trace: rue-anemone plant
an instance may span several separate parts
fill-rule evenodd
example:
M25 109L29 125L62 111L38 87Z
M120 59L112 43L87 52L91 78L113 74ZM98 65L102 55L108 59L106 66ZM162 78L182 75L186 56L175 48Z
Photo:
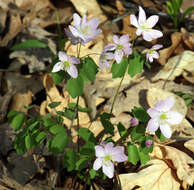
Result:
M149 153L153 151L155 136L162 141L171 137L172 133L170 125L175 125L181 122L183 118L181 114L172 109L174 102L173 97L169 97L156 103L154 107L147 110L142 107L134 107L131 111L132 118L128 126L124 126L120 121L116 126L111 123L111 119L113 115L114 104L125 75L127 74L133 77L137 74L142 72L144 64L147 65L155 59L159 58L158 49L162 48L162 45L157 44L145 51L146 55L134 49L129 35L127 34L121 36L113 35L113 42L106 45L99 57L99 62L97 65L90 55L84 57L80 57L81 47L91 41L96 40L101 31L98 27L99 23L98 18L93 18L88 20L85 14L82 19L76 12L73 16L73 24L69 25L68 29L65 29L66 34L73 45L77 46L77 55L70 55L66 52L61 50L55 57L53 65L51 69L51 74L56 85L65 80L66 80L66 89L72 97L77 99L76 103L69 103L67 107L60 111L56 111L56 115L47 114L41 117L32 117L21 112L14 110L10 111L7 116L12 128L17 132L14 142L14 147L18 154L24 154L28 150L46 143L47 148L55 157L63 155L63 166L68 172L72 172L86 184L92 184L96 177L104 179L109 178L111 179L115 177L115 182L119 172L115 167L115 163L119 163L125 165L128 161L134 165L138 163L142 164L146 164L150 159ZM84 108L79 105L79 97L82 96L84 85L95 80L97 72L105 67L111 67L112 78L120 78L120 82L115 92L111 108L109 112L98 113L96 119L99 119L103 128L102 135L96 135L88 128L82 128L79 124L79 112L92 112L91 108ZM138 17L134 15L130 15L130 21L132 25L136 27L136 31L137 37L143 37L144 40L149 42L163 36L162 32L153 28L159 20L158 16L154 15L147 18L143 8L139 6L139 12ZM71 131L75 124L78 136L77 144L75 148L68 145L72 142ZM115 128L119 131L120 138L116 143L113 139ZM51 102L48 107L54 109L62 103L60 102ZM71 125L67 127L63 123L64 118L71 120ZM73 123L76 118L77 122Z

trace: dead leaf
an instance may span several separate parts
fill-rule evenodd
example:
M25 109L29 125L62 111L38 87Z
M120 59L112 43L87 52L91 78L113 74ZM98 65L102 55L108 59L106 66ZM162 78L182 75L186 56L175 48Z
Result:
M194 72L192 73L191 73L187 71L183 71L183 75L184 79L191 83L192 84L194 84Z
M188 109L187 116L190 120L194 122L194 103L193 103L189 105Z
M184 42L187 46L188 48L189 46L190 50L194 51L194 33L188 32L183 28L181 28L181 33L183 34L182 37Z
M192 158L185 153L175 148L170 146L156 145L155 144L153 152L150 154L151 158L155 159L155 158L164 160L174 171L176 174L178 178L182 183L183 188L185 188L189 185L192 185L194 181L194 171L191 165L194 164L194 162L193 158Z
M173 80L178 76L180 76L183 72L185 70L189 72L194 72L194 52L190 51L184 51L182 54L175 56L169 59L165 66L152 78L153 83L154 82L160 79L167 80Z
M172 54L178 46L181 41L182 37L182 34L178 32L176 32L172 34L171 37L172 45L170 47L163 49L159 51L160 55L159 60L158 58L158 62L162 65L165 65L167 61L167 60Z
M192 139L184 143L184 146L188 149L192 151L194 154L194 139Z
M165 161L156 159L149 161L145 166L145 168L141 170L137 173L124 174L120 174L119 176L121 183L122 190L128 190L137 187L142 190L175 190L180 189L180 185L178 181L174 176L173 173L176 173L168 165Z
M82 16L87 13L89 17L89 18L96 17L100 20L100 24L101 23L107 20L107 18L102 11L99 5L96 0L89 0L91 1L85 0L81 0L83 1L77 0L71 0L72 4L74 5L76 9Z
M10 110L15 110L20 111L26 113L27 113L27 109L24 108L24 106L29 106L32 102L32 93L29 89L26 93L17 93L17 94L13 96L11 105Z

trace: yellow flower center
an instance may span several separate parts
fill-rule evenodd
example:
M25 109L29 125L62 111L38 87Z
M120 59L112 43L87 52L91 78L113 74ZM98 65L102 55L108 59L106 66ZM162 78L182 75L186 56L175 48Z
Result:
M164 112L162 115L161 113L160 119L162 120L166 120L167 118L166 114Z
M67 61L66 61L63 63L65 67L70 66L69 62Z
M123 49L123 45L118 45L117 48L119 50Z
M89 35L90 26L86 27L85 27L81 29L81 32L86 35Z
M148 53L151 54L154 52L154 49L150 49Z
M104 158L105 163L107 161L111 161L111 156L110 155L106 155Z

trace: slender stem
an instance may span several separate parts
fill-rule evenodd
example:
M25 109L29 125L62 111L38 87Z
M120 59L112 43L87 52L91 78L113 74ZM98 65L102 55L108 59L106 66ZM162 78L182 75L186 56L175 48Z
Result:
M116 99L118 95L119 91L120 88L125 75L126 74L124 74L120 82L114 97L113 102L111 107L110 114L112 114L112 113Z

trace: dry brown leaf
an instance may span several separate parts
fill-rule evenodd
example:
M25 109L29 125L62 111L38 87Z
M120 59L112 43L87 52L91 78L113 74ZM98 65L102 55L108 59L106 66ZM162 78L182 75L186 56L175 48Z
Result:
M192 151L194 154L194 139L190 140L184 143L184 146L188 149Z
M194 84L194 72L192 73L191 73L187 71L183 71L183 75L184 79L193 84Z
M158 58L158 62L162 65L165 65L167 61L167 60L172 54L175 50L181 41L182 37L182 34L177 32L176 32L172 34L171 37L172 45L169 47L159 51L160 55L159 60Z
M194 182L194 171L191 165L193 165L194 163L194 162L193 158L192 158L185 153L173 147L160 145L155 145L154 148L153 152L150 154L151 158L155 159L155 158L164 160L174 171L181 182L181 186L182 184L183 188L186 188L187 185L192 185Z
M162 160L155 159L150 161L146 164L147 167L141 170L137 173L123 174L119 175L119 176L121 183L122 190L128 190L137 187L142 190L177 190L181 187L178 181L173 175L174 171L170 168L166 162Z
M17 94L13 96L11 105L10 110L15 110L20 111L26 113L27 113L27 109L24 108L24 106L29 106L32 102L32 93L29 89L26 93L17 93Z
M81 0L83 1L77 0L71 0L71 1L75 7L76 9L82 16L87 13L89 17L90 18L95 17L99 18L100 22L101 23L107 20L107 18L102 11L99 5L96 0L89 0L91 1L85 0Z
M194 122L194 103L193 103L189 105L188 109L187 116L190 120Z
M187 32L184 28L181 28L181 33L183 34L182 37L184 42L187 46L188 48L189 46L190 50L194 51L194 33Z
M169 59L165 66L155 75L152 79L153 82L159 80L159 79L168 80L173 80L178 76L180 76L183 72L185 70L192 73L193 71L194 73L194 52L190 51L184 51L182 54L175 56Z

